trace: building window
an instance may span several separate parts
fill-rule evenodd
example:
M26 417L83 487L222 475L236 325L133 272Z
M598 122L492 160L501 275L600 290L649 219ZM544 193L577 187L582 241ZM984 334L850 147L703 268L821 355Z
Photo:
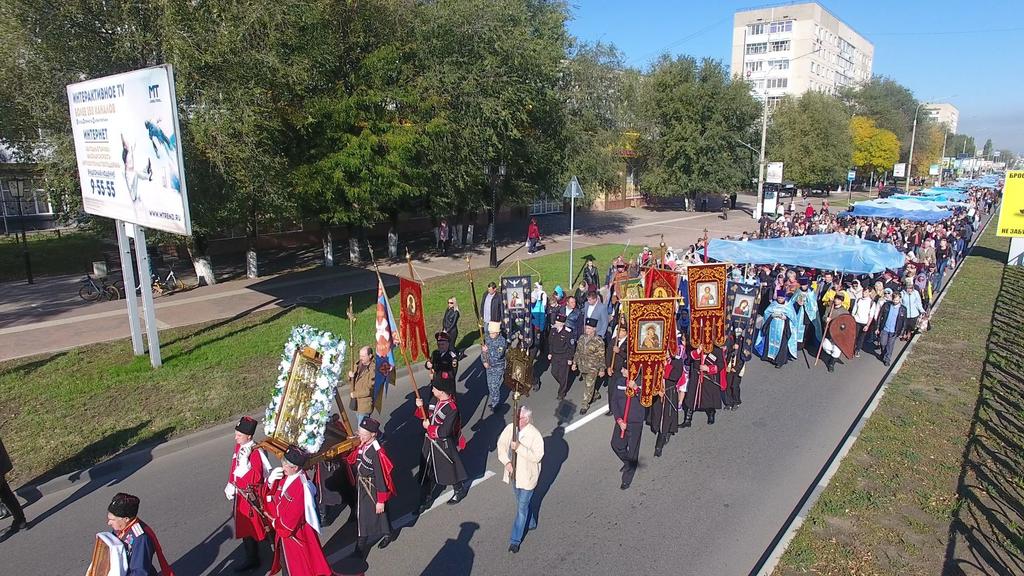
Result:
M746 54L750 55L753 54L762 54L767 52L767 43L754 43L752 44L748 44L746 48Z
M767 78L767 86L769 89L780 88L787 88L788 84L788 78Z
M769 33L777 33L788 32L792 31L792 20L782 21L772 22L769 26Z
M788 51L790 48L790 40L784 40L782 41L774 41L770 43L770 51L773 52Z
M779 60L769 60L768 65L770 69L783 70L789 69L789 59L781 59Z
M52 215L53 211L47 193L44 189L36 188L36 182L32 180L26 180L24 184L26 194L20 199L21 210L24 215ZM10 183L6 181L0 181L0 204L3 210L3 214L7 216L17 216L19 212L19 201L10 193Z
M763 23L754 24L748 25L748 35L759 35L764 33L765 27Z
M754 61L745 63L745 68L748 73L759 72L763 70L763 66L764 62L762 61Z

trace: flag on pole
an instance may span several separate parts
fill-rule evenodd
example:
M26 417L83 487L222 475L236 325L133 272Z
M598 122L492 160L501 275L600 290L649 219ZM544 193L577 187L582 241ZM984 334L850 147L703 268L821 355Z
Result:
M421 350L424 357L430 357L423 313L423 304L421 286L419 282L400 277L400 331L401 343L410 354L413 361L417 361Z
M374 386L374 406L380 413L383 397L385 395L395 367L395 362L393 350L396 345L395 335L398 330L390 306L382 280L378 274L378 294L376 314L375 335L376 368Z

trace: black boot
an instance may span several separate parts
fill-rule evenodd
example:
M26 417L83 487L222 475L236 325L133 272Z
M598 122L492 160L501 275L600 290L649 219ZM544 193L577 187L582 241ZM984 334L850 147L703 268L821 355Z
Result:
M369 551L368 543L366 537L358 537L357 539L356 550L357 554L364 560L368 557Z
M258 542L252 538L243 538L243 549L247 560L233 570L237 573L245 572L253 570L260 566Z
M453 486L454 490L454 494L446 504L453 505L457 504L465 498L466 494L464 487L464 483L460 482Z
M707 411L707 424L711 425L715 423L715 417L716 411L715 409L711 409Z
M834 372L835 358L830 355L826 357L825 362L828 372Z
M666 434L661 433L657 435L656 444L654 454L655 457L661 457L663 448L666 442Z
M684 408L684 419L680 426L684 428L690 427L692 423L693 411L688 408Z

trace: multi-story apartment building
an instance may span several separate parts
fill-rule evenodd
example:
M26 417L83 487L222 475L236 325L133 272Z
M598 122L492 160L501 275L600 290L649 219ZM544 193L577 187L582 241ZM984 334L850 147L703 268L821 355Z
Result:
M938 122L946 125L948 130L953 133L957 132L959 113L958 109L953 105L949 103L928 103L922 107L930 117Z
M733 75L740 75L752 83L754 93L761 97L766 96L770 102L789 94L798 95L812 89L834 95L839 88L867 81L871 78L874 46L850 27L816 2L778 5L735 12L732 48L731 68Z

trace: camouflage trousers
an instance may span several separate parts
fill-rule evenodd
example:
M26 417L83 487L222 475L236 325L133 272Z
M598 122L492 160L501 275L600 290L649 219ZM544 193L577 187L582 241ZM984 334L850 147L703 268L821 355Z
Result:
M486 374L489 397L489 404L492 408L500 402L501 389L503 382L505 366L500 367L493 367L486 369Z
M595 384L599 374L595 372L581 372L580 375L584 385L583 395L581 407L588 407L593 402L595 393Z

